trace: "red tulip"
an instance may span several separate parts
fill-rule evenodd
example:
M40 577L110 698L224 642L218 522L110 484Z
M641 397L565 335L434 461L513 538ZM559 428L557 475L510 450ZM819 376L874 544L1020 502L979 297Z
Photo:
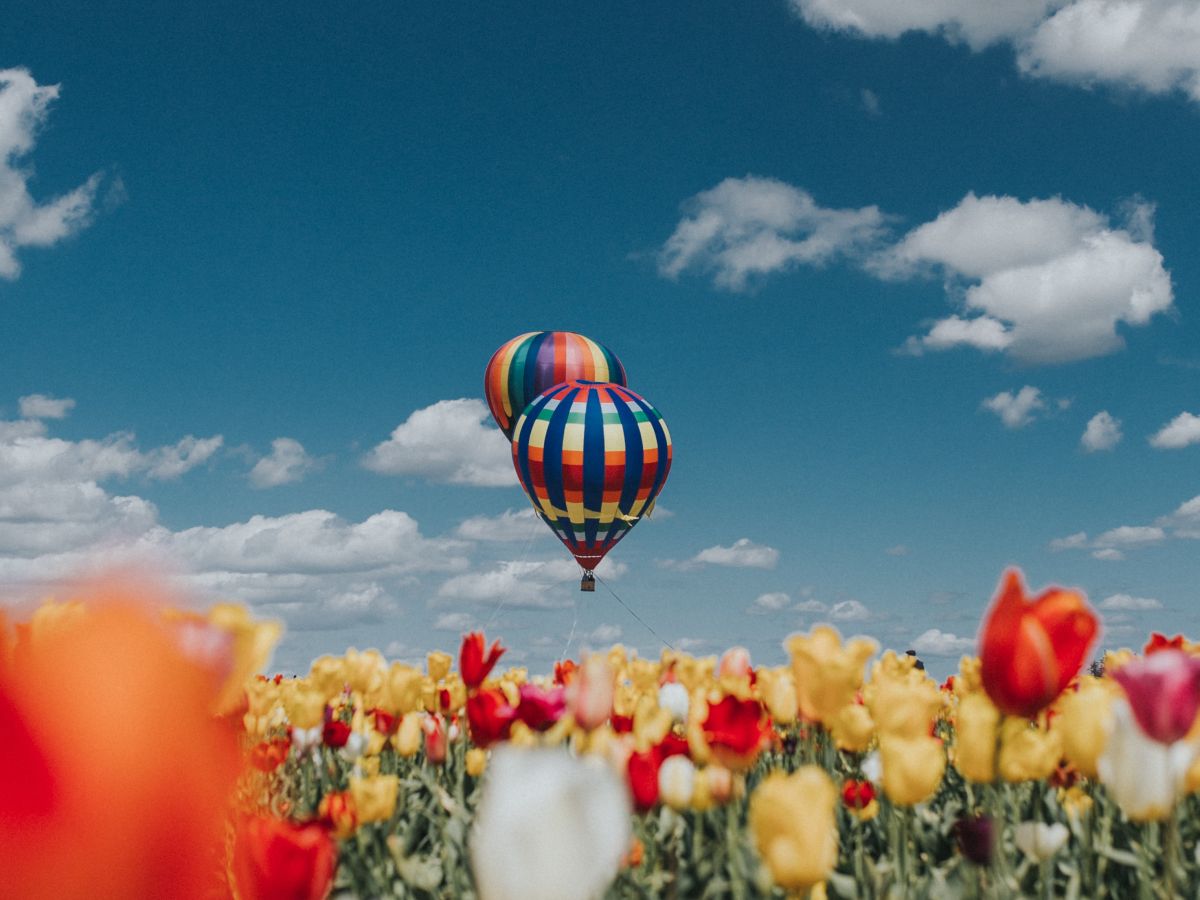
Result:
M422 726L425 736L425 758L428 763L441 766L445 762L448 751L448 738L446 722L441 715L427 715L422 721Z
M546 731L560 719L565 710L565 690L561 687L544 690L535 685L526 683L519 686L520 701L515 715L528 727L538 732Z
M473 632L464 635L460 651L459 667L461 676L468 688L478 688L488 676L505 649L497 639L485 655L485 639L482 632Z
M1200 709L1200 659L1176 650L1161 650L1140 660L1131 660L1115 671L1113 677L1125 691L1135 718L1144 733L1153 740L1166 744L1171 744L1183 738L1190 730Z
M1147 656L1165 650L1182 650L1185 642L1185 640L1182 634L1178 634L1171 638L1167 638L1164 634L1156 632L1152 632L1150 639L1143 649L1143 655Z
M352 728L346 723L340 720L333 719L325 723L323 731L323 741L325 745L334 748L342 748L347 744Z
M1077 674L1097 634L1098 620L1081 593L1052 587L1032 600L1026 596L1020 571L1016 568L1007 570L980 632L981 675L984 688L995 705L1005 714L1032 717L1051 703Z
M862 810L869 806L876 796L874 788L869 780L861 780L847 779L843 786L842 797L844 805L850 810Z
M329 893L336 864L336 847L326 829L319 824L299 825L271 817L256 817L243 820L238 829L235 848L234 867L239 895L246 900L321 900Z
M516 711L508 704L504 694L499 690L485 689L474 693L468 698L466 706L471 738L476 746L485 748L496 742L507 739L513 722L516 717Z
M730 695L723 698L720 702L709 706L707 718L702 725L705 738L719 762L733 769L747 768L770 738L770 724L765 722L761 704L753 699L742 700Z
M627 766L628 780L635 808L640 812L645 812L653 808L659 799L659 769L662 761L656 747L641 753L635 752L630 755Z

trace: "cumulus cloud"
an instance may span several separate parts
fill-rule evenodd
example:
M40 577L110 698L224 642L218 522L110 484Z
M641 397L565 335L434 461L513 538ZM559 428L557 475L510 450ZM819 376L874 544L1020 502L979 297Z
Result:
M471 517L461 522L454 531L456 536L468 540L484 542L514 542L553 537L553 533L540 522L532 507L528 506L517 510L509 509L496 516L479 515Z
M1200 444L1200 416L1187 412L1182 412L1164 426L1148 440L1153 447L1160 449L1180 449L1193 444Z
M599 645L610 644L620 639L623 633L622 627L614 624L606 624L602 623L595 628L586 636L586 640Z
M1100 608L1106 610L1126 610L1139 611L1160 609L1164 606L1159 599L1133 596L1123 593L1119 593L1108 596L1099 603Z
M659 274L673 279L689 269L712 274L716 286L735 291L745 290L754 279L801 265L821 265L841 255L858 255L878 240L886 219L875 205L859 209L830 209L819 206L806 191L778 180L749 175L743 178L728 178L712 188L696 195L684 204L685 215L659 252Z
M1018 68L1026 75L1088 85L1107 84L1159 94L1179 90L1194 100L1200 100L1200 7L1190 0L993 0L985 3L974 0L840 0L791 0L792 9L810 25L869 38L895 38L913 30L938 35L952 42L964 42L976 51L1001 40L1014 46Z
M1162 527L1172 529L1172 534L1176 537L1194 539L1200 539L1200 494L1182 504L1170 515L1159 518L1156 524Z
M33 394L19 398L19 406L20 416L24 419L63 419L75 405L75 400L68 398L55 398L41 394Z
M815 599L810 598L798 602L794 608L797 612L816 613L824 613L828 611L828 606L824 603Z
M830 618L836 621L859 621L869 618L870 614L866 606L857 600L851 599L833 604L829 611Z
M84 228L90 222L95 196L101 180L100 174L94 174L78 187L54 199L38 205L29 193L29 182L32 178L32 167L18 164L35 148L37 134L48 114L50 105L59 95L59 86L38 85L26 68L0 69L0 278L16 279L22 270L16 252L23 247L49 247Z
M910 551L906 545L902 544L899 544L885 548L884 552L889 556L900 557L907 556Z
M1165 529L1159 525L1151 526L1120 526L1103 532L1090 540L1086 532L1075 533L1066 537L1052 540L1048 548L1053 551L1074 550L1090 550L1093 558L1103 561L1119 561L1125 559L1125 551L1161 543L1167 539L1168 535Z
M1106 561L1120 561L1125 559L1125 555L1121 550L1111 547L1094 550L1090 555L1097 560Z
M548 609L570 607L572 603L571 584L577 585L581 574L579 567L572 559L501 561L489 568L467 572L448 579L437 590L438 601L486 604L503 602L507 607ZM602 579L616 580L627 571L627 566L604 559L595 570Z
M488 409L481 400L464 398L441 401L412 413L405 422L396 427L389 439L375 446L362 460L366 468L382 474L420 476L436 482L477 486L511 486L517 481L513 469L510 444L492 423Z
M309 455L299 441L286 437L280 437L272 441L272 450L270 454L259 459L248 474L251 482L256 488L269 488L299 481L317 466L317 461Z
M1127 207L1125 227L1118 227L1091 209L1058 199L1024 201L1006 196L978 197L971 192L953 209L916 228L869 262L873 271L882 278L901 279L940 271L960 309L950 316L934 322L924 335L910 337L903 350L916 355L963 346L1006 354L1022 362L1044 364L1068 362L1112 353L1125 346L1117 325L1140 326L1172 307L1173 289L1161 256L1148 240L1154 207L1136 200Z
M1112 449L1122 439L1121 422L1106 411L1100 411L1089 420L1081 439L1081 444L1084 450L1090 453Z
M1038 388L1026 385L1015 394L1008 392L1002 392L984 400L981 407L998 415L1005 426L1010 429L1018 429L1033 423L1037 412L1045 409L1046 405Z
M779 557L779 551L769 546L757 544L747 538L740 538L728 547L716 546L705 549L696 554L690 562L694 564L709 564L734 567L773 569L776 565Z
M781 611L787 608L791 603L791 598L787 593L779 592L761 593L754 601L748 611L754 614L763 614Z
M434 630L455 632L460 633L471 631L475 626L475 620L473 616L464 612L452 612L439 615L433 625Z
M158 448L146 455L147 471L149 477L160 480L173 480L208 461L223 444L223 437L218 435L207 438L198 438L188 435L173 446Z
M974 638L960 637L948 632L944 632L936 628L932 628L925 631L912 641L911 649L921 656L946 657L956 657L961 655L974 653L976 649L976 642Z

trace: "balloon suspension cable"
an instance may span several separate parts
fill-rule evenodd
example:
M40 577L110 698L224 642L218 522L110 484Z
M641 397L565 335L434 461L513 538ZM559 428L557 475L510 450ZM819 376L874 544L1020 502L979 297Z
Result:
M595 576L597 579L614 598L623 607L658 640L669 649L673 651L675 650L674 646L662 637L632 609L622 600L604 579Z
M524 549L521 555L520 563L523 564L528 556L534 539L540 528L539 518L535 515L525 543ZM484 628L485 631L490 628L505 605L508 596L505 592L498 601L491 614Z
M574 639L579 619L579 603L577 598L573 598L574 615L572 627L565 646L559 658L566 661L568 651Z

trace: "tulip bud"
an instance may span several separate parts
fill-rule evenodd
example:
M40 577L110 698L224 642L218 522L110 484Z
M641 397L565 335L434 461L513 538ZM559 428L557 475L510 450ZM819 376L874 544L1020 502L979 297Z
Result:
M659 794L663 802L677 811L682 811L690 805L695 790L696 774L695 766L687 756L675 755L663 761L658 772Z
M681 684L677 682L668 682L660 687L658 693L658 703L659 707L669 712L675 721L686 721L688 716L689 700L687 689Z
M612 711L615 675L605 657L595 654L586 659L581 667L577 670L568 687L568 703L575 721L584 731L591 731L606 723Z
M480 748L472 748L466 752L466 771L469 776L477 778L481 776L486 769L487 761L487 755L486 751Z

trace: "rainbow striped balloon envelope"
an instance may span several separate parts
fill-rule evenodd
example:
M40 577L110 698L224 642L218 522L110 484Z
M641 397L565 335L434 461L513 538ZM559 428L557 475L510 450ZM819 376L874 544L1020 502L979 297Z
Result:
M626 373L621 363L609 349L586 337L572 332L546 331L523 334L505 343L494 353L485 370L485 397L496 424L512 440L515 421L534 398L555 385L575 379L614 383L624 386L627 382Z
M554 387L535 398L516 423L513 440L513 457L518 476L534 507L585 570L590 572L652 506L667 477L673 456L668 428L658 411L637 394L622 385L574 379Z

